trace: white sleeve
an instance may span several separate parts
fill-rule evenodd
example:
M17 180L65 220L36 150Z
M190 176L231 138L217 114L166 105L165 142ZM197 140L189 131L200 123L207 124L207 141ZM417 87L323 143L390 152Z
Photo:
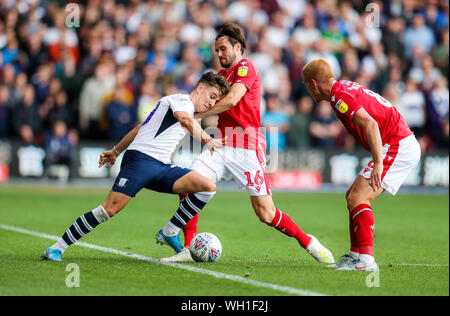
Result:
M191 103L188 98L182 97L169 97L168 100L169 106L173 113L180 111L181 112L187 112L191 115L193 115L193 111Z

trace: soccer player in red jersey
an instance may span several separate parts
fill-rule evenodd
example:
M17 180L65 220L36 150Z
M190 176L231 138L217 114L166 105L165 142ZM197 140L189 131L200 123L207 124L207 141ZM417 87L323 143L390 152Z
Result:
M370 205L372 201L385 191L395 195L404 181L419 162L421 154L420 147L413 133L395 107L387 100L376 93L353 82L341 80L335 81L330 65L322 59L317 59L309 62L302 70L303 79L309 93L317 103L323 100L329 101L332 108L347 130L363 148L371 152L373 159L361 171L346 193L347 207L349 211L349 224L351 245L349 254L343 255L339 261L329 267L335 267L339 270L363 270L370 271L379 270L373 255L373 242L374 220L373 212Z
M264 153L266 149L266 141L261 131L260 103L261 99L261 85L258 72L253 64L242 56L245 49L245 36L241 28L232 22L222 26L216 37L215 46L215 51L223 68L220 72L231 84L230 92L211 109L198 117L202 117L212 114L219 114L218 129L222 137L226 136L228 141L222 150L216 151L213 156L205 151L193 161L191 168L216 183L229 173L239 185L246 188L250 195L251 203L256 214L261 221L290 237L294 237L304 249L319 262L326 263L335 263L332 254L314 236L305 234L295 222L285 213L276 208L272 200L269 178L266 168ZM177 212L162 231L165 236L172 236L179 233L180 228L184 228L185 236L185 248L173 257L161 259L165 261L192 261L188 250L189 244L197 231L197 214L206 204L210 200L196 194L189 194L181 202ZM162 239L157 237L157 241L164 243Z

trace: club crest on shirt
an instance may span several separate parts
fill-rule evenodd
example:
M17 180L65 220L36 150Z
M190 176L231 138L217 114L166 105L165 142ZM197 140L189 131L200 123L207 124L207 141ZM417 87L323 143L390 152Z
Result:
M339 112L343 114L347 112L348 108L348 106L344 101L343 103L342 99L339 99L336 103L335 107Z
M248 72L248 67L244 66L240 66L242 67L239 67L237 72L239 76L246 76Z

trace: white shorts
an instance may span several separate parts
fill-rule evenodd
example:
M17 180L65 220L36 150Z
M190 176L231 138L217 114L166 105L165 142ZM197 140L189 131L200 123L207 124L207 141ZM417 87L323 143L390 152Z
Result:
M251 196L258 196L271 195L270 182L266 167L265 157L261 150L254 150L236 147L226 146L214 152L213 156L207 148L202 154L195 158L190 168L198 172L204 176L210 179L215 183L220 182L222 178L227 177L231 175L241 188L246 188Z
M416 166L420 160L421 154L420 146L413 134L403 139L397 144L391 145L387 144L383 146L383 164L382 181L381 185L385 190L393 195L397 193L400 187L405 181ZM359 174L366 178L370 178L374 163L372 159L366 167L361 170Z

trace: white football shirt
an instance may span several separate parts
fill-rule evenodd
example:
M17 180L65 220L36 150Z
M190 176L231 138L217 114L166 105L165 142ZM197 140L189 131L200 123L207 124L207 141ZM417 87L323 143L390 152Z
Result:
M187 130L182 127L180 123L174 115L176 111L188 112L190 116L194 117L194 106L187 94L175 94L161 98L153 111L148 116L141 126L134 140L127 149L130 150L135 150L143 153L165 164L171 164L171 157L174 152L176 147L186 134Z

